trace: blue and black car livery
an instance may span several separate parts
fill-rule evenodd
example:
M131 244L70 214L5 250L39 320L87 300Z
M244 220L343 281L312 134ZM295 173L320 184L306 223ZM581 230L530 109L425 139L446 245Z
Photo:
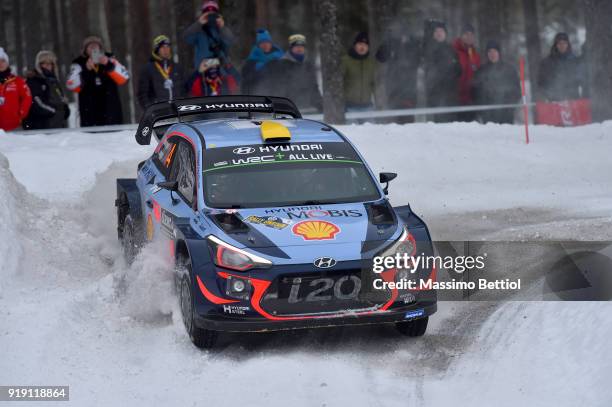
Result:
M139 165L137 179L117 179L118 234L129 262L148 241L159 241L176 263L177 292L186 329L194 344L200 347L212 347L220 331L262 331L357 324L394 323L405 335L418 336L425 334L428 317L436 311L436 295L434 290L373 290L373 278L395 281L404 276L401 271L389 270L376 277L370 269L373 257L403 252L433 254L431 239L425 223L406 206L392 207L386 197L387 187L381 186L361 155L346 137L328 124L302 118L294 103L284 98L252 96L206 97L153 104L146 110L135 138L139 144L149 144L152 134L159 142L152 156ZM435 279L435 269L418 270L417 278ZM392 173L380 173L379 182L388 184L396 175Z

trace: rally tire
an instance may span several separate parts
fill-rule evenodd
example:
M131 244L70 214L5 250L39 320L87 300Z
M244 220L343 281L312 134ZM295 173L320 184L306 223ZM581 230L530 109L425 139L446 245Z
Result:
M123 221L122 227L121 242L125 260L130 266L133 262L140 249L142 240L142 231L140 225L132 218L131 214L127 214Z
M411 321L404 321L396 323L396 329L402 334L409 337L419 337L424 335L426 331L428 323L428 317L424 317Z
M188 268L187 274L181 278L178 288L179 298L179 303L184 324L186 331L192 342L195 346L201 349L210 349L214 347L218 337L218 332L213 330L203 329L196 326L195 319L195 313L193 289L189 276L191 272L189 263L183 265Z

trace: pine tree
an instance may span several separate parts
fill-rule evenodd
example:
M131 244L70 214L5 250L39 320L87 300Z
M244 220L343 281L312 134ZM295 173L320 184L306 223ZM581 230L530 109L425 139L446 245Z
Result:
M335 0L319 0L316 7L317 19L319 23L320 41L322 45L320 49L322 70L323 87L324 91L323 96L323 104L325 121L337 124L345 123L343 82L342 69L339 69L341 58L341 46L338 33L337 12L337 6Z

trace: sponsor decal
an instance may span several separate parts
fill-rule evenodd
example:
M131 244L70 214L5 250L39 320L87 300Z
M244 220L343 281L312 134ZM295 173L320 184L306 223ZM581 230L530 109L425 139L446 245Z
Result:
M161 190L163 188L159 187L156 183L155 185L152 185L150 189L151 194L155 194Z
M398 300L402 301L406 304L408 304L412 303L416 301L414 294L410 293L402 293L398 298Z
M255 148L251 147L237 147L239 148L235 148L231 151L235 154L243 155L246 154L251 154L255 152Z
M173 229L173 220L171 216L172 215L169 215L167 211L163 210L162 209L161 220L161 224L166 227L170 229Z
M404 319L412 319L424 316L425 312L424 309L420 308L422 309L418 309L406 312Z
M243 315L247 312L245 311L250 311L250 307L248 306L228 305L223 305L223 311L224 313L233 314Z
M313 263L315 267L325 269L333 267L337 264L336 260L330 257L321 257L316 259L315 259Z
M320 144L292 144L288 145L264 146L259 146L259 151L263 153L278 152L306 151L323 150L323 146Z
M340 233L340 228L336 225L330 222L318 220L320 221L302 221L293 226L292 230L293 234L300 236L305 240L329 240L334 239L336 234Z
M154 232L154 228L153 221L151 214L150 213L147 217L147 221L146 230L147 240L150 241L153 239Z
M264 212L269 213L276 213L283 212L290 220L297 219L306 219L328 217L334 218L341 217L362 217L363 213L356 209L342 210L324 210L319 207L312 207L307 209L293 208L285 208L269 209Z
M253 156L245 158L233 159L232 160L232 164L234 165L253 164L257 164L265 162L274 162L276 158L272 155L267 155L269 156Z
M284 229L292 223L289 219L284 219L274 216L260 216L252 215L244 219L248 222L254 224L258 224L262 225L279 230Z
M247 108L260 108L271 109L273 104L261 103L223 103L221 104L205 104L203 109L210 110L232 109ZM200 105L198 108L202 108Z
M297 211L313 210L317 209L321 209L321 206L315 205L311 206L289 207L276 208L272 209L267 209L266 208L265 213L285 213Z
M228 161L222 161L220 162L215 163L214 162L213 167L216 167L228 165Z

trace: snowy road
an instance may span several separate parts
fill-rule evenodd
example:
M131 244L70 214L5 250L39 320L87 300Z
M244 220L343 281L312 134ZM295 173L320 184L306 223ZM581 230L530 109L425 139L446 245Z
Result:
M370 327L224 336L219 350L205 353L195 349L185 335L172 291L170 276L152 246L128 269L122 261L116 238L114 205L115 178L133 176L136 166L152 149L137 146L129 133L87 135L78 133L20 138L0 133L0 266L0 385L50 384L71 386L71 405L312 405L325 406L466 405L520 405L567 406L610 406L612 395L607 379L612 368L612 352L607 344L612 332L610 303L441 303L425 337L412 341L397 335L392 327ZM521 145L520 127L464 124L396 126L348 126L341 129L354 140L376 171L397 171L400 177L390 187L393 204L409 203L430 225L435 239L551 239L612 240L612 162L608 157L612 147L612 122L575 129L534 128L532 146Z

